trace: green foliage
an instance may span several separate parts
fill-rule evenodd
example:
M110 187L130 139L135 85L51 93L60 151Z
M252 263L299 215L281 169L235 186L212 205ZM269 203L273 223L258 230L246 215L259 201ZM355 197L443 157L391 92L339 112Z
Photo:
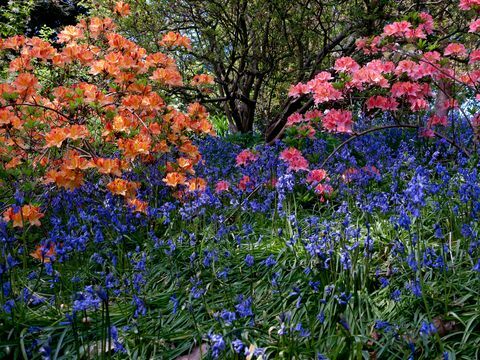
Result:
M10 0L4 5L0 5L0 37L4 37L3 38L15 35L24 33L30 16L31 11L33 8L36 0Z
M209 119L215 131L218 136L225 136L228 134L229 130L229 125L228 118L224 115L214 115L210 114Z
M239 133L227 134L225 137L226 141L239 145L243 148L252 148L259 144L263 142L264 139L260 133L252 132L250 133Z

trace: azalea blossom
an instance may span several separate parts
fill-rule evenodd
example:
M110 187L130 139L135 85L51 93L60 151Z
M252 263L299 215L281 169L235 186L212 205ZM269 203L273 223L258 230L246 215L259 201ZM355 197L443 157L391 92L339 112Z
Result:
M218 182L217 183L215 187L215 191L217 194L226 191L228 191L230 187L230 183L227 181L223 180Z
M353 124L352 115L351 111L346 110L342 110L332 109L323 117L322 122L323 126L326 130L334 132L351 133Z
M247 165L248 163L256 161L258 158L258 156L249 150L247 149L246 149L242 151L236 156L236 165L238 166Z
M308 170L309 165L307 160L303 156L301 152L297 149L293 147L289 147L281 152L279 158L284 161L288 164L288 171L293 171Z
M454 55L461 56L465 56L466 54L466 49L464 45L459 43L451 43L449 44L448 44L444 51L444 56Z
M329 180L326 170L322 169L313 169L308 173L306 181L309 183L319 183L323 181L324 180Z
M36 226L40 226L41 224L39 220L45 216L40 210L39 206L28 205L24 205L20 208L14 209L13 207L9 207L3 214L3 218L5 222L13 221L13 227L23 227L24 223L28 222L32 225Z

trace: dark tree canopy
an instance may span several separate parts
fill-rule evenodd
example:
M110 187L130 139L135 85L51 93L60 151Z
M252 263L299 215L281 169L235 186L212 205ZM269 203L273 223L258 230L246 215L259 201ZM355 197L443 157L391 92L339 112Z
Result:
M441 2L433 4L422 1L405 1L393 2L385 0L345 1L305 0L171 0L153 1L140 0L130 3L134 16L123 19L120 23L121 31L148 49L159 50L158 42L167 31L177 31L192 38L192 51L181 55L180 65L184 71L210 71L215 77L216 91L208 97L199 93L196 98L209 107L210 111L226 114L232 131L249 132L255 128L265 133L266 139L270 141L281 135L288 116L297 111L306 111L313 103L306 98L289 99L287 95L289 85L313 78L320 70L330 68L334 57L349 55L360 57L364 56L355 52L355 38L377 34L386 23L413 11L428 10L436 17L454 18L453 5ZM112 10L112 1L90 1L93 14L104 14ZM190 97L192 93L179 95Z
M80 0L20 0L16 1L8 0L0 0L0 17L1 21L0 30L4 36L8 36L20 33L30 36L38 35L40 30L45 26L53 30L57 30L64 26L76 24L78 15L83 15L87 13L87 9L80 5Z

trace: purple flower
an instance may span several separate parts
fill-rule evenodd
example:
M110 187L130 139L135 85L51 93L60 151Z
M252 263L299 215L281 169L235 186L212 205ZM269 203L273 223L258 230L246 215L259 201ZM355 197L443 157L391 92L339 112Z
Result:
M252 255L248 254L247 256L246 254L245 260L244 260L247 266L252 267L254 264L254 257Z
M241 318L249 317L253 317L254 315L252 309L252 305L253 301L251 297L249 297L245 300L243 299L243 295L239 295L237 299L239 303L234 307Z
M220 355L225 349L226 345L224 340L222 336L218 334L209 334L209 339L211 343L211 349L212 355L214 359L218 359Z
M245 346L243 342L239 339L235 339L237 340L232 341L232 345L234 350L237 354L244 352L245 348Z
M480 272L480 258L479 258L476 264L473 268L474 271Z
M303 328L302 323L298 323L295 327L295 329L294 330L299 333L300 337L308 337L310 336L310 332L306 329Z
M420 335L427 337L432 335L436 333L437 331L437 329L433 323L429 323L425 321L422 321L421 327L420 330Z
M266 265L264 266L270 267L274 266L277 262L274 257L275 256L271 255L266 259L265 259L263 263Z

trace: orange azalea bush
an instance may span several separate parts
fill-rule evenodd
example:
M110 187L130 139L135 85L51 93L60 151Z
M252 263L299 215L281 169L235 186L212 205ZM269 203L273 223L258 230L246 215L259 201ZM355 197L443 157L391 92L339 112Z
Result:
M187 175L193 173L192 168L201 158L197 148L192 142L190 134L213 134L206 109L198 103L192 104L184 111L167 104L166 95L169 90L184 84L174 58L160 52L150 54L132 41L116 33L114 21L108 18L91 18L73 26L67 26L58 34L55 44L36 37L17 36L0 40L0 56L8 65L8 74L0 84L0 162L5 185L14 181L24 181L27 173L34 185L51 184L71 191L83 185L87 172L95 172L106 178L107 189L114 194L125 197L126 201L138 211L146 211L147 204L137 198L137 191L142 184L125 180L123 173L141 163L150 163L161 157L172 159L164 167L166 185L173 187L180 185L197 189L202 180L189 181ZM27 221L34 225L39 225L40 214L35 206L25 205L19 213L10 208L4 214L5 219L12 220L15 226L21 226ZM165 46L190 47L190 40L178 34L168 33L160 43ZM197 75L189 84L200 87L213 82L209 75ZM115 8L116 15L127 16L130 10L128 4L119 1Z

